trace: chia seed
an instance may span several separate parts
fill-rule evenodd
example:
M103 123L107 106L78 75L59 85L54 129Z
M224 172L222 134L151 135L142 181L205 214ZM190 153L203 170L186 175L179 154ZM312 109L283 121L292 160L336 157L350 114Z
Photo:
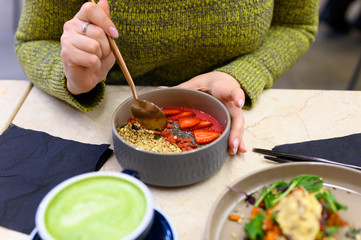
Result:
M191 144L195 144L199 147L200 145L197 144L195 140L194 135L189 131L182 130L179 125L175 122L171 123L171 124L173 128L169 130L171 130L171 131L174 135L175 136L183 138L187 138L192 140Z

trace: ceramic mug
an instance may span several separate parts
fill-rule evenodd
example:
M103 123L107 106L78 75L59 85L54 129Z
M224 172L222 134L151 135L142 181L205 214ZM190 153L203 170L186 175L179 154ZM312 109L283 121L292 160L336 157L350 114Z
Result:
M125 173L113 172L94 172L78 175L68 179L59 184L55 187L44 197L39 206L36 213L36 226L39 234L42 239L47 240L95 239L140 239L144 238L153 223L154 211L153 199L150 191L146 185L136 178Z

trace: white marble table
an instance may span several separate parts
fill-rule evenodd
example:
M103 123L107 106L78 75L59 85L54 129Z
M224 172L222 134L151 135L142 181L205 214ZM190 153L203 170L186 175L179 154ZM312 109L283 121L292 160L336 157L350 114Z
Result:
M255 108L244 112L246 122L244 138L248 149L247 153L229 158L218 172L205 181L189 186L177 188L170 188L150 187L155 200L155 204L167 215L174 225L180 240L202 239L203 233L208 215L213 203L226 186L242 176L273 164L265 161L263 157L251 151L253 147L271 148L279 144L341 136L361 131L361 111L359 111L361 103L361 92L351 91L281 90L272 89L264 91ZM53 135L82 142L98 144L105 143L112 143L110 123L112 114L115 109L122 101L131 96L130 88L122 86L108 86L104 103L96 110L92 112L81 112L33 87L21 108L12 122L18 126L47 132ZM121 168L113 155L101 170L121 171ZM13 238L8 237L7 239L24 239L19 237ZM4 235L0 231L0 240Z
M15 116L30 90L32 86L31 82L27 80L16 81L10 80L0 80L0 134L7 128L9 124Z

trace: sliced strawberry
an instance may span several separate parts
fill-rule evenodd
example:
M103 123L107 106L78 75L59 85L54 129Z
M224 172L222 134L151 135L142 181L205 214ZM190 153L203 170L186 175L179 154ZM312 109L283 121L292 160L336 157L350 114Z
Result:
M207 120L201 120L197 125L190 129L188 130L194 130L204 128L208 128L212 126L214 124L211 121Z
M179 124L181 129L184 130L192 128L200 123L201 120L197 118L191 117L184 117L179 119Z
M187 112L182 112L178 114L174 115L168 117L168 119L175 120L177 120L184 117L191 117L195 116L195 113L190 111L185 111Z
M162 109L163 113L167 116L170 116L175 115L181 113L181 110L180 109L172 108L164 108Z
M198 144L206 144L211 142L218 138L221 134L220 132L215 131L211 129L198 129L193 131L195 139Z

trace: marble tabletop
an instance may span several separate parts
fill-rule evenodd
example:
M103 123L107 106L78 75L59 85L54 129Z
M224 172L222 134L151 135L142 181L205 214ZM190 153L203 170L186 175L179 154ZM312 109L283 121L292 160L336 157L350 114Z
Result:
M31 82L27 80L20 80L16 81L10 80L0 80L0 135L4 131L15 116L30 90L32 86Z
M361 111L356 111L361 106L361 92L355 91L294 90L269 89L264 91L257 104L252 110L244 111L245 121L245 128L244 139L248 149L247 153L229 157L219 171L209 178L199 183L184 187L172 188L150 187L156 206L166 214L175 227L179 239L203 239L203 233L210 209L226 186L245 175L274 164L264 160L262 156L251 151L253 147L270 148L280 144L342 136L361 131ZM20 127L43 131L64 138L83 142L96 144L107 143L112 144L110 123L113 111L122 101L131 96L130 88L124 86L107 86L105 100L99 108L91 112L81 112L41 91L37 87L33 87L19 111L12 122ZM102 170L122 171L113 154ZM13 236L8 235L7 239L21 240L26 238L22 235ZM0 240L7 233L0 232ZM146 87L137 89L140 91L149 89Z

